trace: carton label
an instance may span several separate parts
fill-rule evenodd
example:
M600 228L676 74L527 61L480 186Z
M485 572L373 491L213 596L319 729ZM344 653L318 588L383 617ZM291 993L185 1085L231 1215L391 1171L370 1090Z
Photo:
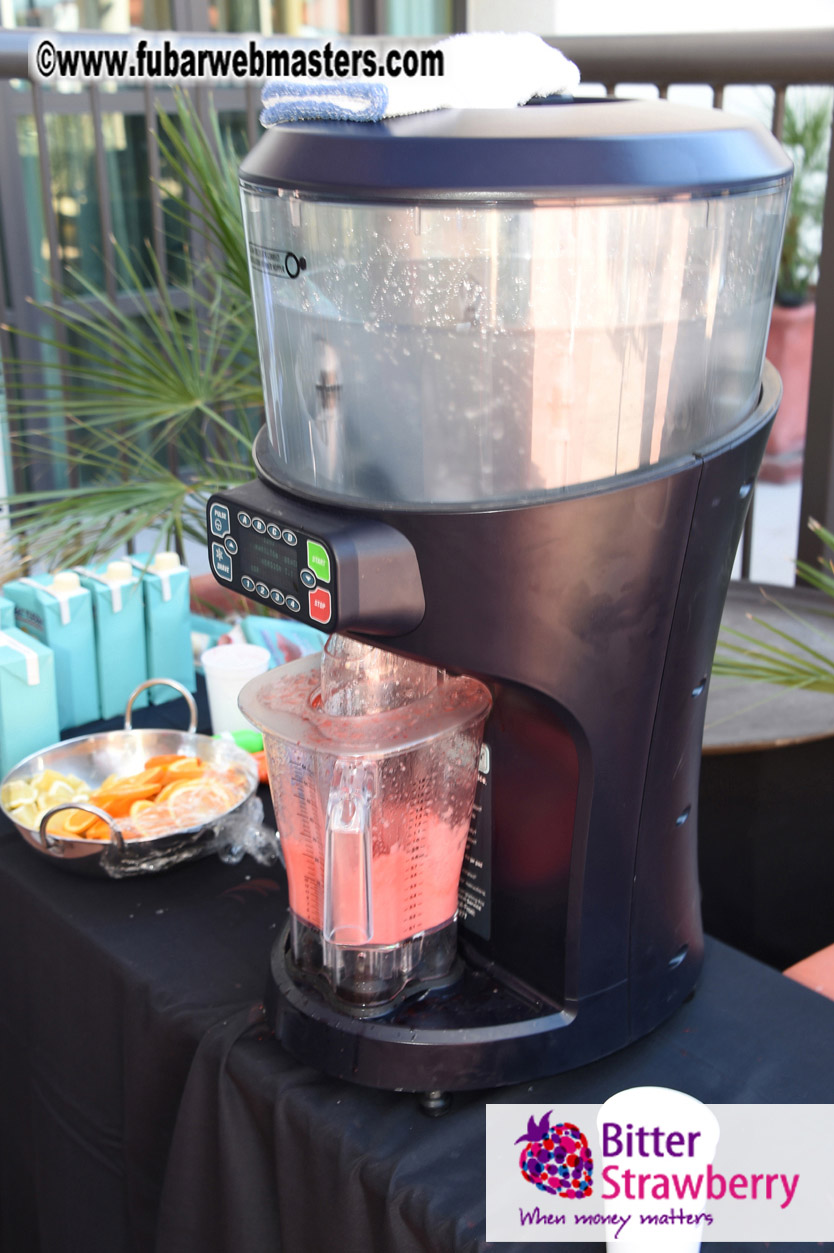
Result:
M44 617L31 609L16 605L15 608L15 623L20 629L27 630L39 636L45 635L46 626Z

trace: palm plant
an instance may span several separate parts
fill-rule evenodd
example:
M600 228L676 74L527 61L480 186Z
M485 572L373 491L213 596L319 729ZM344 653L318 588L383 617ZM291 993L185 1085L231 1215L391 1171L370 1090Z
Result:
M183 281L168 282L149 245L146 257L134 258L114 242L117 262L134 295L128 309L75 272L72 277L83 296L65 304L60 298L38 306L50 330L37 338L47 360L38 400L15 399L23 393L10 386L9 416L37 431L60 432L50 455L64 461L79 484L70 491L25 492L9 497L19 563L44 562L53 568L104 559L148 527L156 529L162 546L181 546L186 536L205 541L205 501L212 491L240 481L251 473L250 449L263 405L236 172L237 159L214 114L204 127L186 97L179 96L175 119L159 114L161 149L181 190L168 202L167 212L190 225L201 237L203 260L187 255ZM14 455L32 459L43 455L43 435L14 434ZM6 362L6 385L24 381L24 362Z
M750 622L768 634L763 638L749 633L726 629L722 633L721 641L726 651L717 655L713 667L713 674L763 681L774 685L825 693L834 694L834 658L800 639L787 629L782 629L760 618L752 617ZM804 562L797 562L797 569L806 583L834 599L834 534L812 520L808 525L825 547L827 554L820 558L820 568ZM788 623L792 620L808 625L807 621L779 601L769 597L786 616ZM834 602L830 612L822 607L818 613L830 621L824 635L830 639L834 615Z

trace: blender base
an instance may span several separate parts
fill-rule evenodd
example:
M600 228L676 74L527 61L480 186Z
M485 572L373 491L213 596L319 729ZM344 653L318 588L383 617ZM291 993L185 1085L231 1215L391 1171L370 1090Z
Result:
M312 980L312 985L327 1003L339 1013L363 1020L368 1020L388 1016L405 1001L431 990L447 989L459 981L463 973L463 963L457 956L450 970L442 976L417 980L406 985L399 993L383 1004L353 1004L336 995L323 974ZM284 943L286 971L294 984L301 986L310 981L301 973L292 955L291 930L293 924L289 924L278 943Z
M620 1049L630 1042L628 987L624 981L575 1006L562 1008L535 998L528 990L499 979L494 972L464 960L462 977L450 987L419 992L393 1007L387 1015L370 1019L351 1017L333 1006L317 987L297 984L290 973L288 929L273 945L265 1007L278 1042L300 1061L338 1078L366 1086L405 1092L438 1093L489 1088L531 1080L580 1066ZM700 971L701 953L689 950L685 979L679 969L657 1020L646 1024L647 1032L671 1014L691 991Z

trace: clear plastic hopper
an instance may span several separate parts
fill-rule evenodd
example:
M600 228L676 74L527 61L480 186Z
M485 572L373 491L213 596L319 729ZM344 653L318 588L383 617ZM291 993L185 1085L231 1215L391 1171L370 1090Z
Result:
M304 193L244 186L243 200L271 447L282 475L307 490L374 503L457 504L499 500L525 501L578 484L600 481L693 452L737 427L757 401L783 218L786 184L742 192L657 198L562 199L538 204L365 204L306 198Z
M308 978L321 977L339 1002L362 1013L383 1010L411 984L435 985L449 976L455 962L458 883L471 817L483 725L492 703L486 687L470 677L452 677L432 667L338 636L331 637L323 654L297 661L250 682L239 698L243 712L264 734L272 795L289 881L292 956L299 971Z

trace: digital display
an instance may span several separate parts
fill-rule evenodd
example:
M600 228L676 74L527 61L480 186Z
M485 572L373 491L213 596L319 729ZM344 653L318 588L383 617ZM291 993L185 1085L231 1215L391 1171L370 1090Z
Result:
M298 561L297 550L290 548L266 534L250 532L241 536L241 570L253 577L281 590L290 590L294 592L298 591Z

